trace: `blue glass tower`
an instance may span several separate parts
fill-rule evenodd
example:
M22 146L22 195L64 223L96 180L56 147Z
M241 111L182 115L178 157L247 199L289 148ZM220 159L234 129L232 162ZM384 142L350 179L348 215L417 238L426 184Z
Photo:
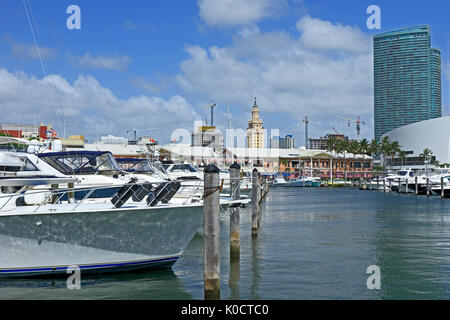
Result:
M431 38L430 27L426 25L392 31L374 36L374 96L375 138L379 138L391 130L416 122L442 117L442 91L441 68L441 51L431 48Z

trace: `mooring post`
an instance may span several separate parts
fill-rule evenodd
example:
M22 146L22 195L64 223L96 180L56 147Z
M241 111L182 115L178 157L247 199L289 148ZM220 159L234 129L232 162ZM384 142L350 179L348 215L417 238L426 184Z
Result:
M68 190L69 188L68 195L68 199L69 203L74 202L75 202L74 184L75 183L68 183Z
M444 178L442 176L441 178L441 198L445 198L444 182Z
M379 181L379 177L377 177L377 192L379 192L379 187L380 189L379 183L380 185Z
M233 206L230 210L230 260L239 260L240 256L240 210L239 206ZM235 200L240 200L240 170L241 168L239 164L235 163L230 167L230 183L232 199Z
M383 179L383 192L386 192L386 181L387 180Z
M409 180L407 177L405 181L405 186L406 190L405 191L407 195L409 192Z
M390 178L389 183L389 191L391 194L392 190L392 181Z
M415 180L415 194L418 195L419 193L418 182L418 178L416 175Z
M258 173L258 177L259 177L258 179L259 183L258 188L259 186L258 190L258 194L259 202L261 204L263 196L262 192L262 188L263 180L261 174L262 173ZM260 213L259 211L258 214Z
M258 207L258 230L259 230L261 218L261 204L263 199L262 190L262 178L261 173L258 173L258 200L259 198Z
M220 242L219 238L220 234L220 222L219 218L220 194L219 168L213 164L209 164L204 170L204 288L205 300L220 300Z
M400 193L401 191L401 178L398 178L398 191L396 192Z
M51 201L54 205L58 199L59 198L57 192L58 192L57 190L59 189L59 185L57 184L52 184L51 186L51 190L55 192L52 193Z
M252 235L253 237L257 237L258 233L258 219L259 213L258 215L259 209L259 174L257 169L256 168L253 170L252 177Z
M426 187L427 197L431 196L430 195L430 189L429 182L429 178L427 178L426 181Z

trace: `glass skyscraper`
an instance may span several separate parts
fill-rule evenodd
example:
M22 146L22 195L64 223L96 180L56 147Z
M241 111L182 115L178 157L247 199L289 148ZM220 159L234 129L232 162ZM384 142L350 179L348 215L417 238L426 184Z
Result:
M431 38L430 27L426 25L392 31L374 36L374 94L375 138L378 139L386 133L396 128L416 122L442 117L442 90L441 67L441 52L437 49L431 48Z

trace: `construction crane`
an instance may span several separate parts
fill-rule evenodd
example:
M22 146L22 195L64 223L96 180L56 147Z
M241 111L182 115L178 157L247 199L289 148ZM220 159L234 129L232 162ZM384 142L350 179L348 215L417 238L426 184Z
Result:
M313 122L309 120L307 116L306 116L304 120L302 121L305 125L305 146L307 150L309 146L309 128L310 123L311 124L319 124L314 122Z
M340 134L335 127L332 127L332 128L336 133L337 135L341 135Z
M209 105L211 106L203 107L206 108L211 109L211 125L209 126L213 127L214 125L214 110L217 106L218 105L214 103L214 104Z
M358 141L362 140L360 139L361 123L362 125L366 125L366 124L363 120L362 122L359 115L357 120L345 118L345 117L336 116L337 120L338 119L344 120L348 122L348 126L350 129L352 121L353 122L356 123L357 135L357 139Z

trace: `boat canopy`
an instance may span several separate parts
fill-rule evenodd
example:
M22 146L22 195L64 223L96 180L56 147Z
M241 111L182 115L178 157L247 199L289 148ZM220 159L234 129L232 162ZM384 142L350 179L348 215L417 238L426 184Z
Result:
M29 161L28 157L23 156L19 156L14 154L8 153L0 153L0 171L5 172L12 172L35 171L39 171L33 163Z
M116 158L116 161L120 168L125 171L129 172L146 173L155 173L156 171L155 167L146 159L128 158Z
M122 171L118 165L111 152L91 151L69 151L65 152L61 152L38 154L38 156L50 165L59 171L64 174L94 174L100 172L118 172Z
M169 172L190 172L194 173L198 172L192 165L188 164L176 164L174 165L163 165L164 168Z

